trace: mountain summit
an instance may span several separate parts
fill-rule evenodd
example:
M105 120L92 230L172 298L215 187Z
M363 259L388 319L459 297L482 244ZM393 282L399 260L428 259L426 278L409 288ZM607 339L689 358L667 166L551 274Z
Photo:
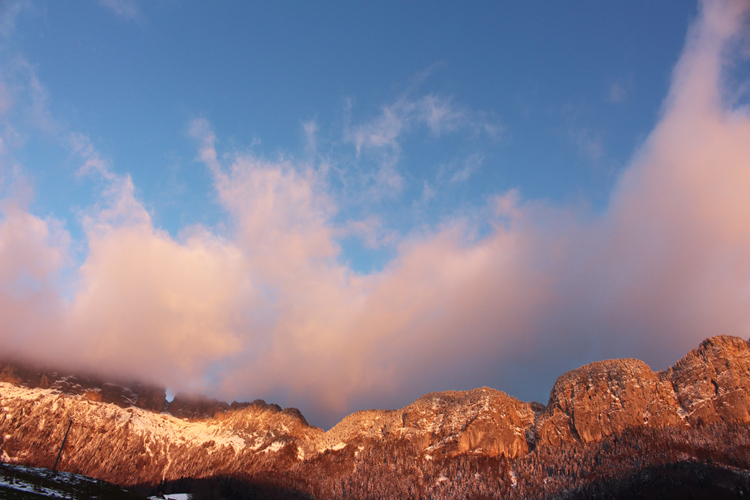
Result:
M502 392L485 387L468 391L430 393L399 410L370 410L351 414L327 432L309 425L300 411L259 401L232 404L180 396L167 403L164 390L139 384L113 384L90 377L34 369L8 363L0 365L0 436L0 458L7 463L51 467L70 419L74 420L60 462L62 469L127 486L159 485L185 478L231 477L268 484L318 498L337 498L346 491L374 498L385 495L438 498L468 491L492 497L516 496L571 495L598 488L610 493L648 469L657 475L667 467L683 467L683 482L694 480L693 468L714 479L717 463L726 471L750 470L750 343L738 337L720 336L708 338L667 371L654 372L641 360L625 359L596 362L561 375L553 386L547 405L523 402ZM729 472L728 486L742 492L750 472Z

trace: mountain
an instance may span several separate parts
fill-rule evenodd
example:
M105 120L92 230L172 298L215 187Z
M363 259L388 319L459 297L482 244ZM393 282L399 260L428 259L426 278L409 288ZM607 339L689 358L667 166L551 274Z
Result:
M11 363L0 364L0 460L9 463L51 468L71 418L72 423L59 468L150 493L181 481L193 484L245 484L286 497L344 498L456 498L625 498L634 491L711 491L727 499L750 491L750 343L738 337L720 336L707 339L668 370L654 373L642 360L626 359L595 362L564 374L555 382L547 405L523 402L502 392L485 387L469 391L432 393L399 410L354 412L327 432L308 424L300 411L263 402L231 403L181 396L168 403L163 389L143 385L105 382L94 377L31 368Z

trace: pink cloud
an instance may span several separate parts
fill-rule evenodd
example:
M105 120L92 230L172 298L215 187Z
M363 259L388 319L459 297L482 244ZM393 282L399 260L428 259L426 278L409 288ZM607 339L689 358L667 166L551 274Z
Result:
M0 202L0 313L3 319L0 329L0 349L11 356L34 357L49 360L53 358L54 347L59 346L57 325L63 316L63 304L60 296L59 273L68 262L69 237L59 221L52 219L42 219L29 213L26 204L28 185L24 178L17 178L14 186L16 194L3 198Z

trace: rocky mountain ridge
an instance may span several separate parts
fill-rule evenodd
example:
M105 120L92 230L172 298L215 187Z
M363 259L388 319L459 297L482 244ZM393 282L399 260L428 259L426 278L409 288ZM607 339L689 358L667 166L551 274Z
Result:
M708 338L667 371L653 372L643 361L628 359L594 362L560 376L552 389L547 406L523 402L500 391L484 387L470 391L430 393L401 410L354 412L327 432L309 425L297 409L286 409L258 400L252 403L227 403L179 396L167 405L164 390L137 384L111 384L92 378L35 370L7 364L0 365L0 459L5 462L50 467L70 417L74 421L61 462L63 469L126 485L162 482L187 477L206 477L219 474L295 473L309 467L343 467L338 473L350 475L367 453L391 447L409 449L414 461L429 462L472 456L510 461L571 446L586 446L635 429L671 429L681 432L721 423L729 425L750 423L750 342L736 337L722 336Z

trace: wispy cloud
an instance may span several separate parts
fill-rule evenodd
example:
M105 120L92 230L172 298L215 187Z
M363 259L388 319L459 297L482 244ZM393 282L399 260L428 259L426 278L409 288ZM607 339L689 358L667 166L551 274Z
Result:
M439 177L444 176L443 172L448 172L450 176L449 181L451 183L461 183L466 181L480 169L484 160L483 156L475 153L470 155L469 156L447 166L443 171L439 172Z
M14 32L17 18L21 11L29 6L30 2L29 0L17 0L15 1L7 1L0 4L0 36L7 38Z
M463 106L455 104L452 99L435 94L429 94L413 99L404 96L389 105L382 107L376 116L358 123L351 123L351 117L347 122L344 132L344 142L354 145L357 159L361 161L365 157L374 161L377 169L373 172L365 172L366 180L363 184L370 184L371 198L385 197L398 195L405 186L406 182L400 168L403 144L408 136L416 133L421 129L427 133L431 140L436 140L447 134L467 133L471 135L480 135L495 142L502 134L505 127L492 115L475 111ZM350 117L352 106L349 102L348 113ZM464 174L468 177L470 170L464 170Z
M69 145L73 153L79 156L85 163L76 171L79 176L96 174L109 181L113 181L116 176L110 169L109 162L101 158L101 156L96 150L88 137L80 133L70 133L68 136Z
M137 1L135 0L99 0L99 4L109 9L118 16L127 20L139 21L142 17L142 13Z
M310 121L303 123L303 127L305 139L305 147L308 152L314 154L317 150L319 125L314 120L310 120Z
M26 101L25 109L29 120L38 128L50 133L55 132L59 132L60 126L53 117L49 109L49 93L37 76L36 68L22 57L15 57L8 68L22 90L21 95L17 96L17 100Z
M491 117L454 104L451 99L434 94L429 94L416 99L401 98L391 105L381 108L380 113L371 120L357 125L350 125L345 132L345 140L354 144L358 155L365 149L376 149L387 148L397 151L403 135L413 131L416 127L425 126L435 136L462 130L468 130L495 138L503 129L499 121Z
M605 150L601 134L593 131L587 128L578 128L570 131L571 139L581 154L594 164L605 156Z
M421 203L426 203L435 197L436 191L434 187L425 179L423 182L423 187L421 199Z
M341 237L346 237L352 235L359 237L367 248L376 249L385 246L391 246L398 242L399 238L395 232L385 227L382 218L372 215L364 219L347 221L339 233Z
M624 85L620 82L614 82L610 84L607 94L607 100L612 103L620 103L624 102L627 96L628 92Z

